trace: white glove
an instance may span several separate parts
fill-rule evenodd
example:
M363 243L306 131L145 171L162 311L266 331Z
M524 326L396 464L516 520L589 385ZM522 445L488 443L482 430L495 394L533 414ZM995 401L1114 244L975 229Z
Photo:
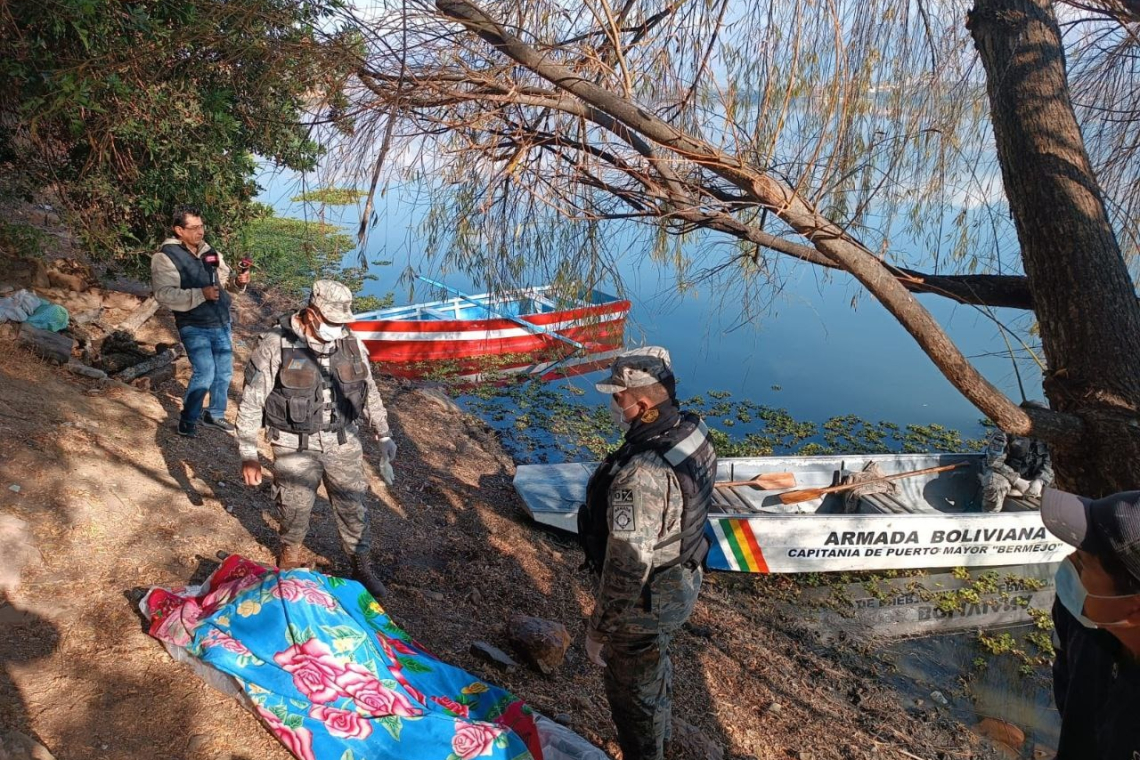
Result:
M1025 496L1033 498L1040 498L1044 487L1043 481L1039 479L1032 480L1028 487L1024 492Z
M386 461L391 462L395 459L398 447L394 440L390 437L381 437L379 440L380 449L383 457Z
M1017 492L1016 496L1025 494L1030 487L1030 482L1020 477L1012 484L1011 495L1014 495L1013 492Z
M606 663L602 656L602 651L605 643L596 638L594 632L588 628L586 636L585 648L587 655L591 662L601 667L605 667Z
M382 480L388 486L394 485L394 471L388 459L383 459L381 462L379 467Z

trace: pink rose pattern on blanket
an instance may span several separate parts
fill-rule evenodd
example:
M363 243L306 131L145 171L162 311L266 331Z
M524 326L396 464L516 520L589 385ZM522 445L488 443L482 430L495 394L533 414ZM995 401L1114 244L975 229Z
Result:
M411 760L542 759L533 713L516 697L432 656L394 623L375 600L357 583L305 570L277 572L233 554L215 571L195 596L184 590L153 589L144 600L152 636L178 645L215 668L237 678L266 726L298 760L322 760L404 758Z

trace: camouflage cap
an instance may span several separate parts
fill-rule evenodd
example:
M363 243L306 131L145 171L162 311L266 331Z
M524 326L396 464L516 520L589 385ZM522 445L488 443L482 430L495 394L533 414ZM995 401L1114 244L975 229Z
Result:
M672 383L673 377L670 354L666 349L656 346L648 346L627 351L619 355L611 366L610 375L594 386L600 393L613 394L632 388L644 387L660 383Z
M325 320L331 323L340 324L351 322L353 317L351 309L352 294L348 287L338 282L331 280L324 279L314 282L309 301L310 305L315 306Z

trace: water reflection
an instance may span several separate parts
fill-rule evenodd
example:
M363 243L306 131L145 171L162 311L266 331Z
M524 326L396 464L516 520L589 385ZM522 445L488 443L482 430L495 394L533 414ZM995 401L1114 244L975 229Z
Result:
M986 667L979 671L974 661L982 654L972 632L899 641L884 645L876 651L884 659L895 666L895 672L886 680L908 698L914 709L927 709L939 702L934 692L940 693L947 701L945 707L956 719L982 733L989 727L1001 722L1013 727L1012 735L1025 734L1021 746L1011 746L1017 752L1011 757L1040 759L1053 757L1059 739L1060 717L1054 705L1048 669L1040 668L1033 674L1023 674L1018 659L1006 655L986 657ZM1014 635L1027 633L1032 628L1023 626L1008 631Z
M819 611L818 622L820 635L824 640L851 639L868 642L982 629L989 630L1032 623L1028 609L1049 610L1054 599L1053 578L1057 565L1051 563L996 568L958 573L941 573L811 589L804 592L804 598L821 605L840 602Z
M858 642L891 667L886 681L903 695L908 709L919 712L945 712L985 736L1002 738L1010 758L1052 758L1059 736L1060 719L1053 703L1049 668L1026 663L1038 650L1026 637L1040 630L1033 625L1032 611L1039 615L1051 608L1054 599L1053 576L1056 564L997 568L993 570L949 573L848 584L806 590L801 597L821 606L812 623L822 640ZM978 642L982 632L1027 653L1025 658L1010 653L991 655Z

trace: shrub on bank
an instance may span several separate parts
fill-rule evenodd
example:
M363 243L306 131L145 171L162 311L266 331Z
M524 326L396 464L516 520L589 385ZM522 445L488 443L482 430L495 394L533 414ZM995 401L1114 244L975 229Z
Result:
M328 223L273 216L271 210L259 204L258 217L248 222L234 238L225 255L234 264L244 256L252 258L255 266L254 273L259 283L297 298L305 297L315 279L328 278L343 282L357 295L353 307L357 313L390 306L393 302L392 293L381 297L359 294L367 281L377 279L363 266L343 266L344 257L355 248L355 241L339 227Z

